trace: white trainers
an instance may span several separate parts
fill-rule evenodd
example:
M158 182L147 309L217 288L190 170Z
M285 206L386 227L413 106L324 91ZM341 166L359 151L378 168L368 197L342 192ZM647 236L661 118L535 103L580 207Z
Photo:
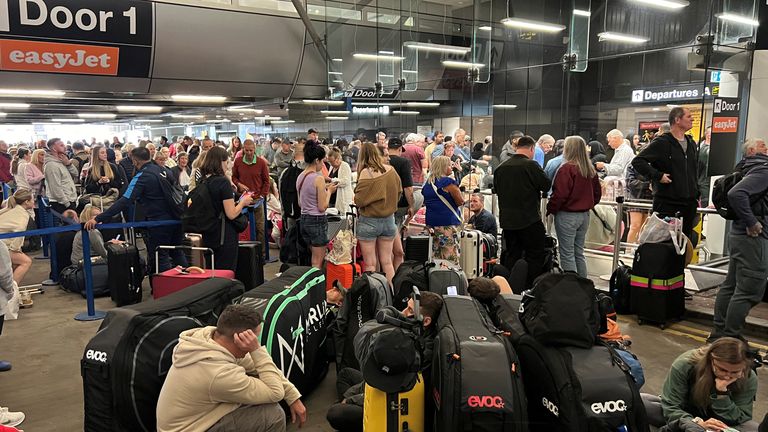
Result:
M0 407L0 425L10 427L15 427L23 422L25 418L25 414L21 412L10 412L7 407Z

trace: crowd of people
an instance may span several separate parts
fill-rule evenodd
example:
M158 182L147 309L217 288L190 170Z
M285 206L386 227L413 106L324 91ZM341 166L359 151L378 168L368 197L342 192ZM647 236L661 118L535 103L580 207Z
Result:
M547 270L549 233L541 213L541 198L547 197L546 216L552 216L562 271L589 276L584 250L606 189L621 184L620 194L635 200L652 200L653 211L662 216L683 216L683 232L695 242L693 231L701 198L709 195L708 183L704 181L710 130L700 144L684 133L692 127L691 112L684 108L672 108L668 123L651 142L642 143L636 134L631 142L616 128L606 134L607 147L575 135L558 140L547 134L536 139L515 130L496 157L491 136L475 144L462 128L447 136L438 130L430 138L414 132L391 137L381 130L370 140L363 135L354 140L321 141L315 128L299 139L232 138L229 144L206 137L198 140L188 136L122 145L116 136L112 142L68 143L57 138L11 149L0 140L0 180L16 189L0 211L0 233L25 231L40 215L40 206L49 206L60 221L83 224L93 234L100 224L118 219L156 221L185 219L173 207L168 191L174 187L187 192L191 202L210 201L216 221L200 232L203 246L213 249L217 268L235 270L242 211L262 199L270 212L255 211L257 236L282 243L285 232L296 225L309 247L312 266L322 269L328 248L328 217L353 211L358 215L356 235L366 271L381 271L390 283L405 256L401 233L421 212L426 230L432 237L433 257L459 264L461 252L459 235L467 226L503 239L500 267L512 268L521 261L526 263L525 287ZM746 402L756 385L745 362L742 330L749 310L762 298L768 273L768 234L762 228L768 214L754 214L749 199L768 185L768 150L763 139L747 140L740 168L749 173L731 192L739 216L732 229L729 274L717 297L710 349L683 355L673 366L659 402L665 421L687 418L718 431L723 420L729 425L742 424L752 416ZM306 416L294 388L275 375L254 340L261 319L235 309L229 316L222 315L218 328L187 334L179 346L217 348L223 364L252 355L246 370L258 371L262 383L248 390L259 394L253 399L230 395L227 389L215 390L222 402L212 408L223 415L204 418L212 427L239 403L253 405L285 399L298 419ZM159 250L157 263L153 252L161 245L181 245L185 234L182 225L147 228L145 237L149 272L187 266L187 257L179 250ZM11 282L0 281L6 293L9 283L20 284L33 262L22 248L24 237L3 240L0 255L9 255ZM91 251L83 251L80 232L73 245L72 261L106 254L102 235L90 234ZM648 212L630 208L628 242L634 243ZM498 218L486 208L486 196L479 190L490 188L498 199ZM692 369L709 384L684 389ZM184 430L184 421L176 418L163 420L163 430ZM242 413L264 419L278 415L276 410ZM731 396L731 383L739 387L739 400L720 401ZM242 377L232 376L231 385L253 385ZM2 328L5 298L0 294L0 332ZM164 397L170 412L183 409ZM187 413L180 417L200 420L200 415ZM717 401L703 397L716 390ZM0 362L0 370L11 368L7 362ZM222 365L227 374L240 373Z

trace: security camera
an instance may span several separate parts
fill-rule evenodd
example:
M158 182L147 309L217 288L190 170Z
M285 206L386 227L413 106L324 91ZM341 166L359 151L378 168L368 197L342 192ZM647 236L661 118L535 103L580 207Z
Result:
M286 104L283 103L279 104L279 106L280 110L284 110L285 109L285 105Z

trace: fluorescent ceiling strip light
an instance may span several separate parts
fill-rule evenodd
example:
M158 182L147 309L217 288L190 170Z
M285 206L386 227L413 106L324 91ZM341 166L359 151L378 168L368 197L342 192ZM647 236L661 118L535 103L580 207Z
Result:
M305 104L312 105L322 105L335 106L344 105L345 102L341 100L319 100L305 99L301 101Z
M254 120L268 121L275 120L280 120L283 118L278 116L274 117L268 116L264 116L262 117L254 117Z
M717 14L718 19L725 21L731 22L748 25L756 27L760 26L759 25L759 21L751 17L739 15L728 13Z
M137 105L120 105L115 108L120 112L148 113L158 113L162 111L163 107L159 106Z
M405 73L418 74L418 71L416 70L408 70L404 69L403 68L402 73Z
M503 109L513 109L517 108L517 105L511 104L494 104L493 106L494 108Z
M477 28L482 31L492 31L492 27L490 26L481 26Z
M211 103L221 103L225 102L227 98L223 96L196 95L195 95L172 95L171 97L174 101L179 102L188 102Z
M476 63L460 61L445 60L441 62L443 66L450 68L463 68L467 69L474 68L482 68L486 65L482 63Z
M348 117L336 116L327 116L326 119L329 120L340 120L338 121L348 120Z
M58 97L63 97L66 93L60 90L40 90L18 89L0 89L0 97Z
M203 119L205 115L192 115L176 114L172 114L169 116L173 118L188 119Z
M0 102L0 108L16 108L20 109L29 108L31 104L21 103L4 103Z
M7 116L7 113L1 112L0 113L0 117L4 117Z
M230 120L228 119L213 119L211 120L206 120L206 123L223 123L230 122Z
M251 113L262 114L264 110L260 109L257 109L239 106L237 107L229 107L228 106L227 111L232 112L247 113Z
M419 111L415 111L399 110L394 110L393 109L392 114L399 115L419 115L420 113Z
M436 107L440 106L440 102L406 102L406 106L411 107Z
M393 54L394 56L394 52L392 51L381 50L377 52L379 53L379 54L392 56Z
M155 119L138 119L140 120L135 120L135 122L142 123L161 123L165 122L163 120Z
M610 41L630 43L639 44L645 43L649 41L649 39L633 35L629 35L611 32L603 32L598 34L599 41Z
M524 19L510 17L501 20L501 23L508 27L528 30L548 32L554 33L561 32L567 28L563 25Z
M457 54L465 54L471 51L471 47L465 47L449 45L429 43L423 42L406 42L405 45L408 48L413 49L418 51L435 52L439 52Z
M337 62L343 62L343 59L339 58L333 58L332 61Z
M354 53L352 57L362 60L384 60L401 61L405 58L401 56L388 55L369 53Z
M589 17L591 16L591 12L586 10L573 9L573 15Z
M271 122L273 124L288 124L295 123L295 120L276 120Z
M33 122L32 125L59 125L62 123L52 122Z
M321 110L320 113L324 115L349 115L351 111L345 110L340 110L336 111L332 110Z
M689 1L683 0L632 0L636 3L639 3L650 6L668 9L681 9L689 6Z
M116 114L106 113L77 113L78 117L84 119L112 119L116 118Z
M332 82L342 84L345 82L342 80L333 80Z
M394 78L394 75L390 74L380 74L379 77L390 78Z
M73 123L78 123L85 122L85 120L83 119L62 118L54 118L50 120L54 121L52 122Z
M193 124L191 123L171 123L170 126L185 126L189 124Z
M343 73L342 72L330 71L327 73L330 75L343 75Z

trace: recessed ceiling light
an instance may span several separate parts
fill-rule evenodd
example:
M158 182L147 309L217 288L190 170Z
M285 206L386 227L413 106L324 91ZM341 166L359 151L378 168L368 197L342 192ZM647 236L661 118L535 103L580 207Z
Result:
M649 41L649 39L643 37L632 35L623 34L612 32L603 32L598 34L599 41L609 41L639 44L645 43Z
M341 121L348 120L348 117L344 116L327 116L326 119L329 120L336 120Z
M41 90L19 89L0 89L0 97L44 97L42 98L51 97L57 98L59 97L63 97L66 93L60 90Z
M471 51L471 47L465 47L449 45L429 43L425 42L406 42L404 45L408 48L413 49L418 51L433 52L438 52L456 54L465 54Z
M475 68L482 68L486 65L482 63L477 63L460 61L446 60L442 60L442 65L448 68L462 68L466 69Z
M343 75L343 73L342 72L330 71L327 73L330 75Z
M336 111L332 110L321 110L320 113L324 115L346 115L350 114L350 111L344 110L340 110Z
M341 58L333 58L332 61L337 62L343 62L343 59Z
M78 113L77 116L83 119L114 119L116 116L116 114L106 113Z
M243 106L233 106L227 108L227 111L234 112L247 113L251 113L262 114L264 110L260 109L257 109Z
M274 120L276 121L271 121L272 124L288 124L295 123L295 120Z
M391 54L385 55L380 52L379 54L371 53L354 53L352 57L362 60L382 60L401 61L405 58L401 56L395 56Z
M681 0L632 0L632 1L650 6L668 9L681 9L686 7L689 5L689 1Z
M52 120L53 122L72 123L78 123L85 122L85 120L84 119L64 118L53 118Z
M725 21L742 24L758 27L759 25L759 21L751 17L739 15L728 13L723 13L718 15L717 14L718 19Z
M398 110L394 110L393 109L392 114L399 115L418 115L421 113L418 111Z
M484 26L482 26L478 27L479 30L484 31L492 31L492 27L488 25Z
M517 105L511 104L495 104L494 103L493 108L504 109L513 109L517 108Z
M4 117L7 116L7 113L3 112L0 112L0 117Z
M230 122L230 120L228 119L213 119L211 120L206 120L206 123L223 123Z
M159 106L139 105L119 105L115 108L120 112L148 113L158 113L162 111L163 107Z
M179 102L185 102L208 103L221 103L225 102L227 98L223 96L196 95L195 95L172 95L171 97L174 101Z
M202 115L196 115L188 114L190 115L180 114L172 114L169 116L173 118L190 119L202 119L206 116Z
M544 22L518 18L509 17L501 20L501 23L508 27L527 30L548 32L555 33L560 32L566 29L566 26L558 24Z
M270 121L273 120L281 120L282 117L277 116L275 117L270 116L266 115L268 116L258 117L254 117L254 120Z
M583 10L575 9L573 11L573 15L580 16L590 17L591 16L591 12L587 10Z
M406 106L411 107L436 107L440 106L440 102L406 102Z
M346 101L338 100L321 100L303 99L302 103L310 105L320 105L337 106L344 105Z
M16 108L20 109L29 108L31 104L21 103L4 103L0 102L0 108Z
M138 119L134 121L138 123L161 123L165 122L163 120L155 119Z

